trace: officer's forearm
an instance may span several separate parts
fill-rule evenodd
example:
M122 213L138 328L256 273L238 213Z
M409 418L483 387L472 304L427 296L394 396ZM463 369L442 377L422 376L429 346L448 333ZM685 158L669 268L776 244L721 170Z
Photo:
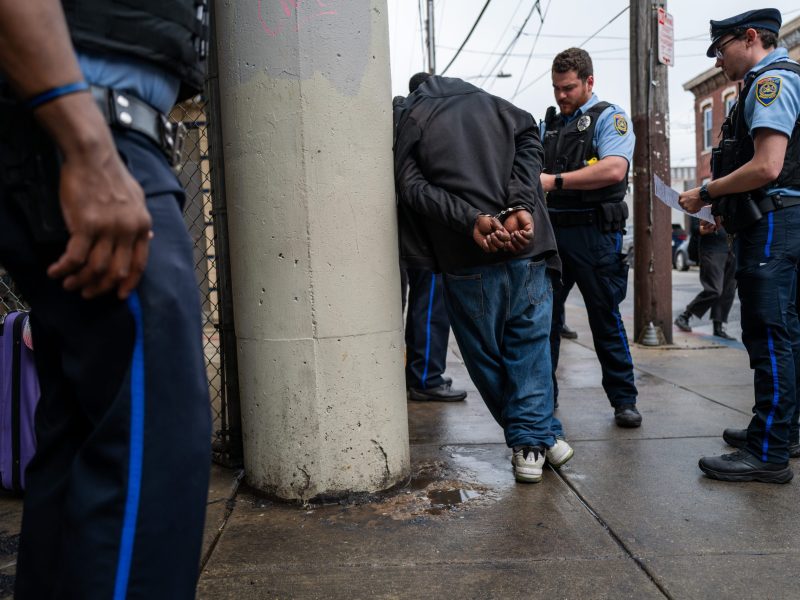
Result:
M602 159L596 163L574 171L562 173L563 189L572 190L594 190L618 183L624 179L628 170L628 161L620 156L610 156Z
M753 158L738 169L723 177L709 182L707 189L712 198L754 190L773 182L779 175L782 168L788 142L786 135L778 131L765 129L759 130L754 139L755 152Z
M82 77L72 46L60 0L0 0L0 69L22 98L26 98L49 89L77 81Z
M61 5L58 0L0 0L0 70L13 86L20 98L27 98L53 88L82 80L82 76L70 39ZM106 153L112 148L110 135L90 94L84 92L62 96L44 104L35 110L35 115L52 136L63 152L69 156L96 156L99 149Z

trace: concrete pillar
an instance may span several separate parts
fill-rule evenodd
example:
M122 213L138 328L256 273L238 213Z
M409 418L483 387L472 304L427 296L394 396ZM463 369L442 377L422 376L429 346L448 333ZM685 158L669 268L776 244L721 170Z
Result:
M396 219L392 171L392 121L386 0L262 0L251 2L215 0L222 122L241 394L245 467L249 484L285 499L307 499L318 495L385 489L407 477L409 461Z

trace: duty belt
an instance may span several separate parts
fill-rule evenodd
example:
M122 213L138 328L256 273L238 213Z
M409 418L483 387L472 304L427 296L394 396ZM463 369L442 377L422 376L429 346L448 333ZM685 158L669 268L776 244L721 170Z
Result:
M800 197L784 196L780 194L770 196L766 196L757 202L758 207L761 213L767 213L786 208L800 204Z
M597 222L597 210L589 211L548 211L550 220L553 226L559 226L563 227L585 225L592 224Z
M186 135L186 129L183 123L176 123L170 122L167 116L161 113L145 102L127 92L93 85L91 91L96 102L109 126L117 129L134 131L144 136L154 143L165 155L170 164L174 167L180 163L183 145Z

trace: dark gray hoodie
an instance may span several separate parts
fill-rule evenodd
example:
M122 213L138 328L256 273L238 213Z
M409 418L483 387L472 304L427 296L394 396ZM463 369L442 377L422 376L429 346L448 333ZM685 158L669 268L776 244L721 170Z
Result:
M536 123L531 115L508 102L459 79L432 76L407 98L395 101L395 173L400 221L401 258L407 266L424 267L439 271L503 262L515 258L547 259L549 268L561 272L555 240L545 207L539 178L543 161L543 152ZM511 206L524 206L534 217L534 237L528 248L516 255L506 252L484 253L473 240L472 233L476 218L480 213L495 214Z

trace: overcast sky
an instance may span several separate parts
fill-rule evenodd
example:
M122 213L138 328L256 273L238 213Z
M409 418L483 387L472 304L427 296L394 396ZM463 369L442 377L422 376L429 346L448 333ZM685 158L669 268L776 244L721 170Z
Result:
M600 99L620 104L630 114L629 23L630 12L624 0L570 0L541 0L542 22L538 12L534 11L508 57L500 62L502 53L508 49L531 10L535 0L493 0L466 46L445 75L464 78L494 94L510 100L540 119L548 106L554 103L549 73L553 57L562 50L571 46L582 46L592 55L595 74L595 91ZM711 1L676 0L668 2L667 11L673 15L675 32L675 65L669 69L671 152L672 166L695 165L693 95L681 86L713 65L714 60L704 57L709 41L709 19L721 19L762 6L741 0ZM420 5L424 15L426 0L387 0L389 9L393 93L406 95L409 76L425 68L420 18ZM473 25L486 0L435 0L436 72L441 72L449 62ZM797 1L773 0L769 5L782 11L784 23L800 15ZM499 78L494 75L501 72L511 76Z

